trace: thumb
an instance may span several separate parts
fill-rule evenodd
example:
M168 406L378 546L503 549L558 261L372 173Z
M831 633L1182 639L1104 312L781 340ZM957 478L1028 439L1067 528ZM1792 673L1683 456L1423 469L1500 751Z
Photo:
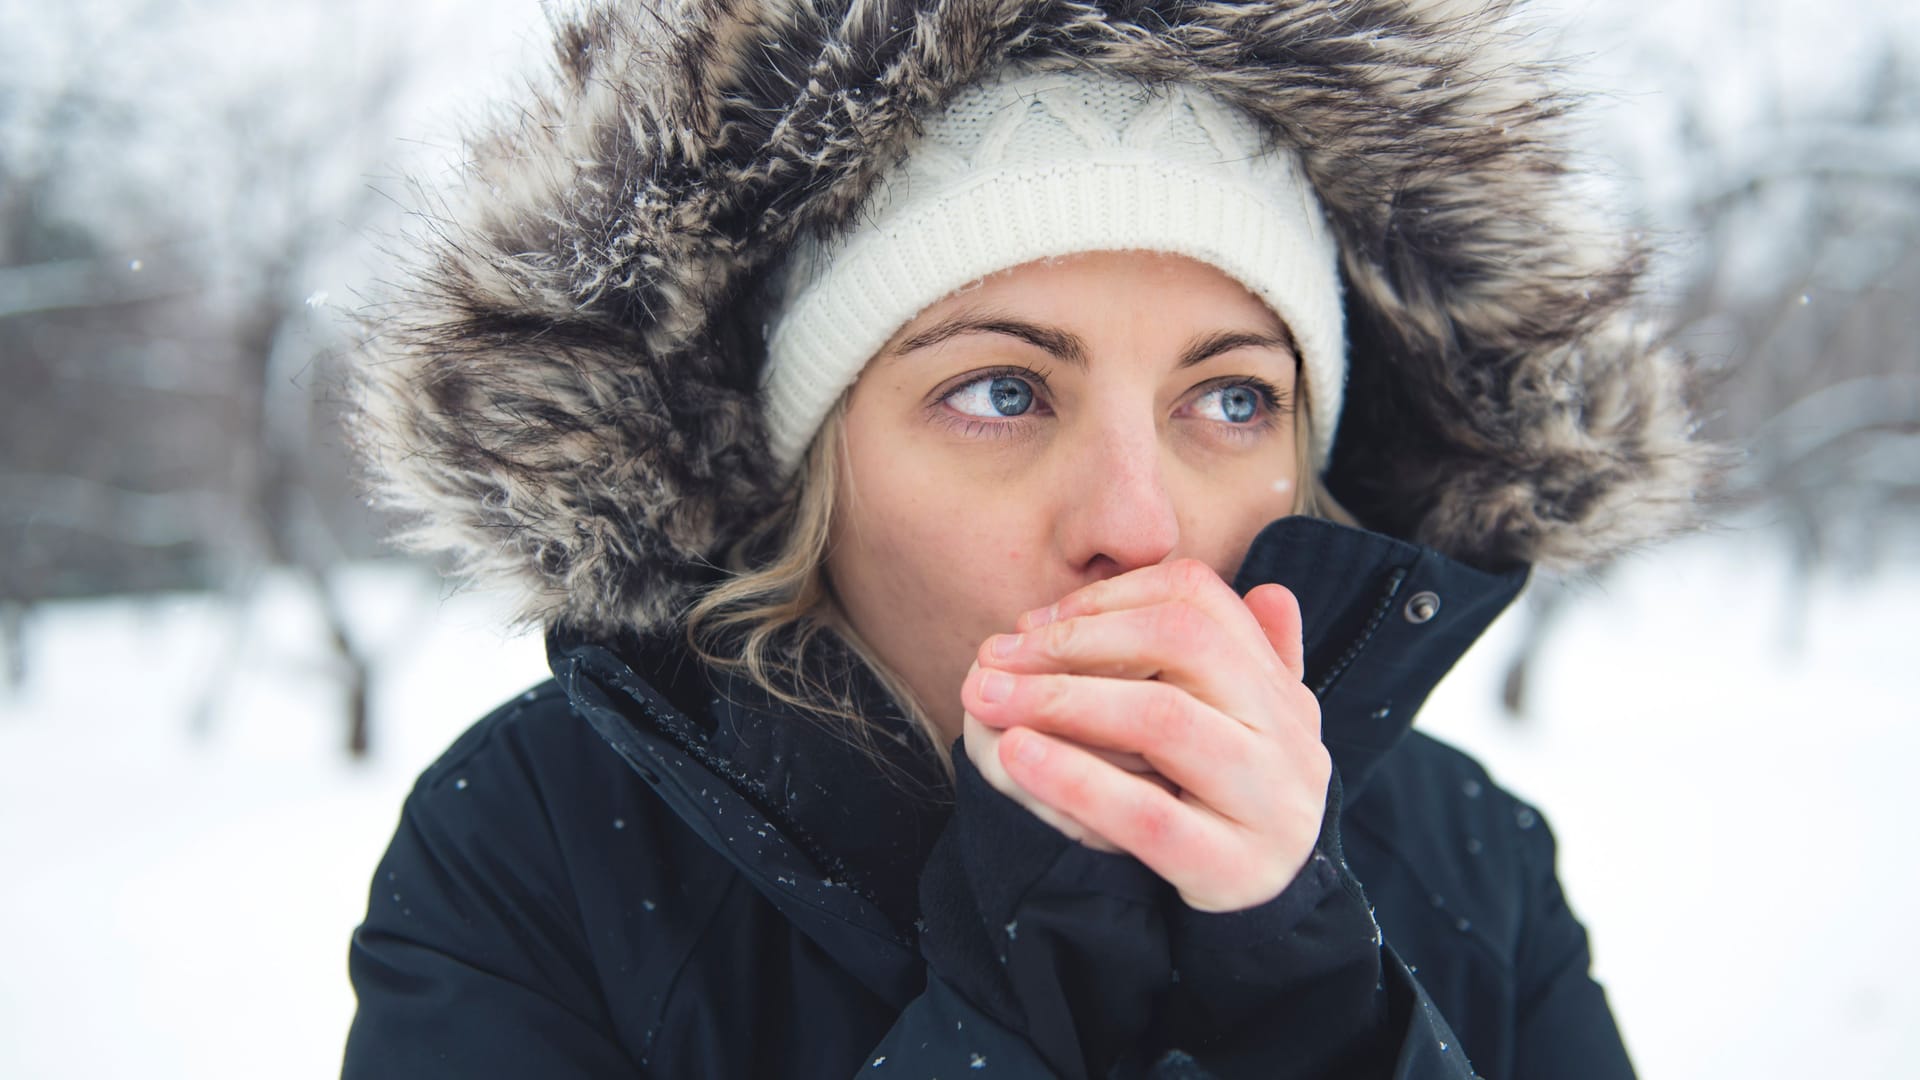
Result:
M1303 622L1297 598L1291 591L1277 584L1263 584L1250 591L1245 598L1245 603L1262 629L1271 647L1289 673L1297 680L1304 678Z

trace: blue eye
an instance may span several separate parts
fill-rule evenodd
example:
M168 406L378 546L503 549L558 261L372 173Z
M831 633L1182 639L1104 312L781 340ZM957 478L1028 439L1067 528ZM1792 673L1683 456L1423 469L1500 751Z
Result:
M958 411L965 415L987 419L1016 417L1025 414L1032 408L1034 401L1033 388L1026 380L1011 376L994 376L969 383L957 390L946 401Z
M1200 413L1207 418L1234 424L1245 424L1257 418L1262 402L1261 395L1256 388L1246 385L1230 385L1211 390L1200 399Z

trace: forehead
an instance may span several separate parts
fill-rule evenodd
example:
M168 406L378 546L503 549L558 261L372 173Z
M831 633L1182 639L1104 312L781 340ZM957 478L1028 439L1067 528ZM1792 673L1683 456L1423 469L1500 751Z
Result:
M1238 281L1202 261L1156 252L1125 251L1092 253L1022 264L967 285L926 308L896 332L875 358L884 364L956 342L962 351L1025 342L1083 370L1093 355L1111 350L1177 357L1177 366L1187 367L1220 353L1248 347L1297 357L1295 342L1283 320Z
M1173 253L1130 250L1090 252L1032 261L996 272L956 290L917 314L909 326L940 318L972 306L983 305L1033 316L1066 319L1091 309L1136 304L1144 295L1152 300L1151 311L1162 321L1172 318L1203 320L1233 319L1250 324L1248 328L1274 329L1282 322L1264 302L1233 277L1208 263Z

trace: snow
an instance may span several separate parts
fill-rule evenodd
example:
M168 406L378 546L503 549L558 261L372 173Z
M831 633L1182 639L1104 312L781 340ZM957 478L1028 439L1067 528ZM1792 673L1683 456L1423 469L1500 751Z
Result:
M467 724L545 675L539 640L502 634L503 610L484 595L445 596L415 568L375 563L353 568L343 586L355 633L383 661L374 678L375 756L359 766L345 760L339 705L311 600L289 581L268 578L238 619L204 596L74 603L43 608L30 619L30 678L0 719L0 1067L4 1077L333 1076L353 1004L344 969L347 938L366 908L369 881L411 779ZM1503 617L1433 697L1421 726L1471 750L1556 829L1568 896L1593 933L1596 965L1644 1075L1707 1079L1797 1075L1904 1076L1920 1050L1920 993L1907 973L1920 964L1920 934L1901 916L1920 880L1906 857L1920 799L1906 775L1920 742L1904 680L1913 660L1911 624L1920 604L1920 560L1909 559L1871 578L1817 578L1798 617L1786 560L1757 535L1704 539L1643 558L1582 596L1539 655L1537 716L1516 726L1496 708L1502 668L1522 626L1518 610ZM209 704L204 689L227 673Z
M1643 1074L1650 1077L1907 1076L1920 1052L1920 992L1909 973L1920 961L1920 934L1902 917L1920 883L1909 856L1920 800L1906 774L1920 749L1919 715L1904 679L1914 664L1912 617L1920 607L1920 561L1910 557L1877 576L1848 580L1825 575L1811 583L1803 614L1786 560L1757 536L1702 540L1635 562L1584 601L1550 639L1534 677L1543 698L1533 721L1517 727L1495 709L1500 677L1522 620L1510 612L1437 691L1421 719L1421 728L1474 752L1502 782L1539 807L1560 841L1562 878L1573 908L1590 926L1596 967Z
M373 680L376 756L363 766L347 761L339 690L328 674L316 610L292 583L270 579L238 621L205 596L75 603L43 609L29 620L30 675L19 696L0 700L0 956L0 1076L25 1078L335 1076L353 999L344 977L347 935L366 910L369 880L412 780L467 723L545 675L539 640L502 636L503 613L481 596L441 598L417 567L355 567L346 584L356 630L384 659Z
M202 595L59 604L31 616L28 682L0 707L0 1077L332 1077L354 1003L345 978L346 939L366 908L370 877L412 778L473 719L545 676L538 639L503 633L504 610L484 595L447 595L412 567L367 563L342 581L356 634L382 662L373 679L374 756L359 765L346 760L339 693L312 602L289 580L268 577L238 612ZM1873 577L1800 580L1764 537L1734 534L1697 541L1643 558L1589 593L1558 625L1536 668L1537 715L1520 726L1496 708L1502 666L1522 630L1519 613L1503 618L1433 698L1421 726L1470 750L1544 814L1560 841L1567 894L1592 931L1596 965L1645 1077L1907 1076L1920 1055L1919 933L1905 916L1920 885L1910 857L1920 789L1908 776L1920 739L1910 682L1920 558L1892 564ZM1778 113L1814 117L1872 71L1863 59L1894 34L1920 35L1920 6L1899 0L1821 6L1797 0L1559 0L1567 43L1612 91L1594 118L1605 152L1659 208L1697 186L1699 164L1672 155L1681 98L1704 92L1709 142L1742 147ZM358 1L352 5L192 6L161 48L117 58L112 88L153 101L187 133L227 85L255 85L262 70L312 57L360 57L389 37L436 42L431 74L408 85L417 143L391 141L393 172L449 173L460 149L449 133L539 49L540 6L525 0ZM54 78L96 50L39 7L0 11L0 63L51 102ZM347 257L301 284L314 308L355 303L367 270ZM194 146L188 138L147 140L118 168L143 175L179 167L161 149ZM225 187L202 180L169 186L208 203L194 219L223 220ZM47 149L29 126L0 133L0 152L26 159ZM80 22L126 34L115 5L89 0Z

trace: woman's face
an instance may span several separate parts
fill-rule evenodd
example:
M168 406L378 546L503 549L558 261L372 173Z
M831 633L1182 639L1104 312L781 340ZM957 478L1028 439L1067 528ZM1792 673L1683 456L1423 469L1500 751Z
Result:
M980 642L1084 584L1182 556L1200 559L1230 581L1258 529L1293 507L1298 468L1293 413L1296 361L1282 320L1238 282L1211 266L1183 257L1138 251L1090 253L1015 267L948 296L917 315L866 365L847 402L842 476L834 509L828 573L843 611L877 657L902 677L949 739L958 737L960 687Z

